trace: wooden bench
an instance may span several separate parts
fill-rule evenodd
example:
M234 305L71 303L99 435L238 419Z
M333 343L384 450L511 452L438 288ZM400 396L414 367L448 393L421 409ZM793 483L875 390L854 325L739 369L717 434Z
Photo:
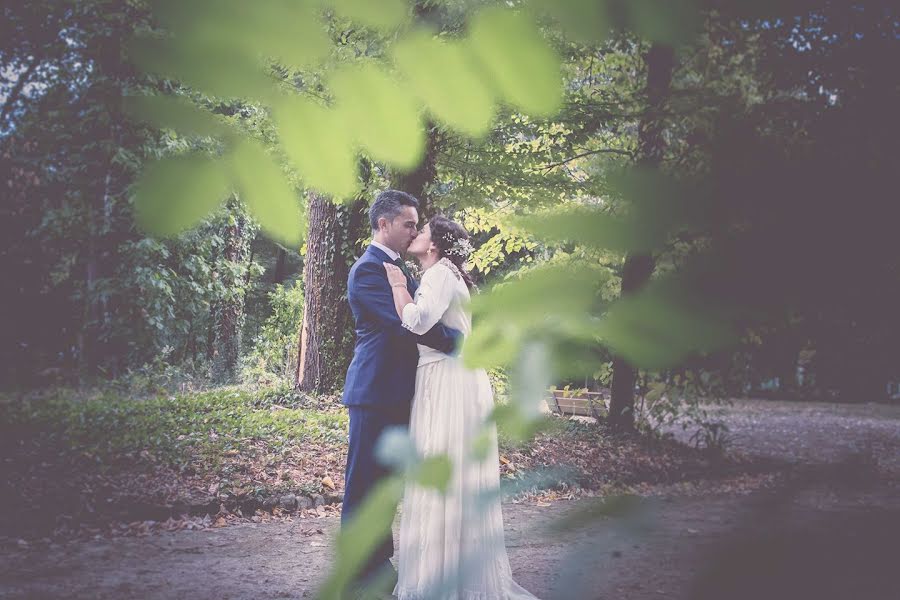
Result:
M608 414L608 407L609 393L606 389L599 392L552 388L546 400L548 406L551 411L564 416L585 416L597 419L604 417Z

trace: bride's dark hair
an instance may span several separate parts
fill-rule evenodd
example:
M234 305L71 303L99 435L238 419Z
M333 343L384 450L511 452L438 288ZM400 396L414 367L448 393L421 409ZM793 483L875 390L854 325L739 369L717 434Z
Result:
M459 224L441 215L436 215L430 219L429 224L432 242L439 249L442 258L448 258L457 268L470 291L474 286L474 281L464 267L468 254L465 248L470 248L468 232Z

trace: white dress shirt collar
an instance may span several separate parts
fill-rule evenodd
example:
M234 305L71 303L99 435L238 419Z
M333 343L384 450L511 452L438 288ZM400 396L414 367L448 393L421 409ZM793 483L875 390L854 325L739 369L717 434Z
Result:
M397 261L395 260L401 256L398 253L384 245L378 242L373 240L370 244L386 253L392 261Z

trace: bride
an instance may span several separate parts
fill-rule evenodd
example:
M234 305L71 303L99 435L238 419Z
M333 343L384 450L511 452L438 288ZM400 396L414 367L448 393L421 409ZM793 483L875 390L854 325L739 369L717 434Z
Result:
M496 426L486 422L494 406L489 379L484 369L472 370L465 368L461 359L421 345L410 422L410 435L421 457L447 455L453 470L445 493L413 483L407 483L402 504L399 546L398 581L393 593L399 600L440 599L457 600L512 600L536 598L513 580L505 546L499 487L499 467ZM463 265L471 249L466 231L459 224L438 215L428 223L407 250L420 261L424 273L414 299L409 296L405 274L394 264L384 263L392 289L395 305L404 327L419 335L439 322L468 336L471 331L471 317L464 309L472 282Z

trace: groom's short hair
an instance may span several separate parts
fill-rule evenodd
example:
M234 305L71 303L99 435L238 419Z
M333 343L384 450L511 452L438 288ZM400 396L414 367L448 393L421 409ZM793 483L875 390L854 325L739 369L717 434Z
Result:
M369 210L369 215L372 231L378 231L378 220L383 217L391 221L399 215L403 206L410 206L418 209L419 203L415 197L403 191L391 189L387 189L379 193Z

